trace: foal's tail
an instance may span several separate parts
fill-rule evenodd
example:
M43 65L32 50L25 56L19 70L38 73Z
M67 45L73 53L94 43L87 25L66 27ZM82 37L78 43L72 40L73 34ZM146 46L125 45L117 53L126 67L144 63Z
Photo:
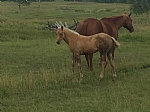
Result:
M111 37L111 38L115 44L117 48L118 47L120 46L120 43L113 37Z

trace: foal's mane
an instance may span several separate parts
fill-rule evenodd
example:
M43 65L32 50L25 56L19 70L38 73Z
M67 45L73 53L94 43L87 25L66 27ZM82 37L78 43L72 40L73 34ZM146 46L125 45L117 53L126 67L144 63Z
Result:
M80 35L78 32L71 30L67 28L64 28L64 30L67 30L77 35Z

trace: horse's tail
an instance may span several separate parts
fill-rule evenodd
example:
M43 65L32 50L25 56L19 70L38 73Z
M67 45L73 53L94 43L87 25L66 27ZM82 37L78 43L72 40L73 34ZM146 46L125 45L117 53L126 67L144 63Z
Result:
M111 37L111 38L115 44L117 48L118 47L120 46L120 43L113 37Z

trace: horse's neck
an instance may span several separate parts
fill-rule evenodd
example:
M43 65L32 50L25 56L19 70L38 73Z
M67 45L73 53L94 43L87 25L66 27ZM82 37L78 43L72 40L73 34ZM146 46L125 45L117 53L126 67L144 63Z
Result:
M119 30L124 24L123 16L117 16L113 18L112 19L112 20L116 26L117 29Z
M68 45L74 42L76 42L74 41L78 38L74 37L74 36L78 34L75 34L68 30L65 30L64 34L65 36L64 40Z

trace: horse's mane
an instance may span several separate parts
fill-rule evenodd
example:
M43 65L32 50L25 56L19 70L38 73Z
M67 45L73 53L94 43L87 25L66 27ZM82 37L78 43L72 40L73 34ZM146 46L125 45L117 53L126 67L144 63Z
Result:
M124 15L119 15L121 16L117 16L105 17L100 20L109 19L114 19L122 17Z
M114 19L119 18L123 16L129 16L127 14L124 14L117 16L105 17L100 20Z

